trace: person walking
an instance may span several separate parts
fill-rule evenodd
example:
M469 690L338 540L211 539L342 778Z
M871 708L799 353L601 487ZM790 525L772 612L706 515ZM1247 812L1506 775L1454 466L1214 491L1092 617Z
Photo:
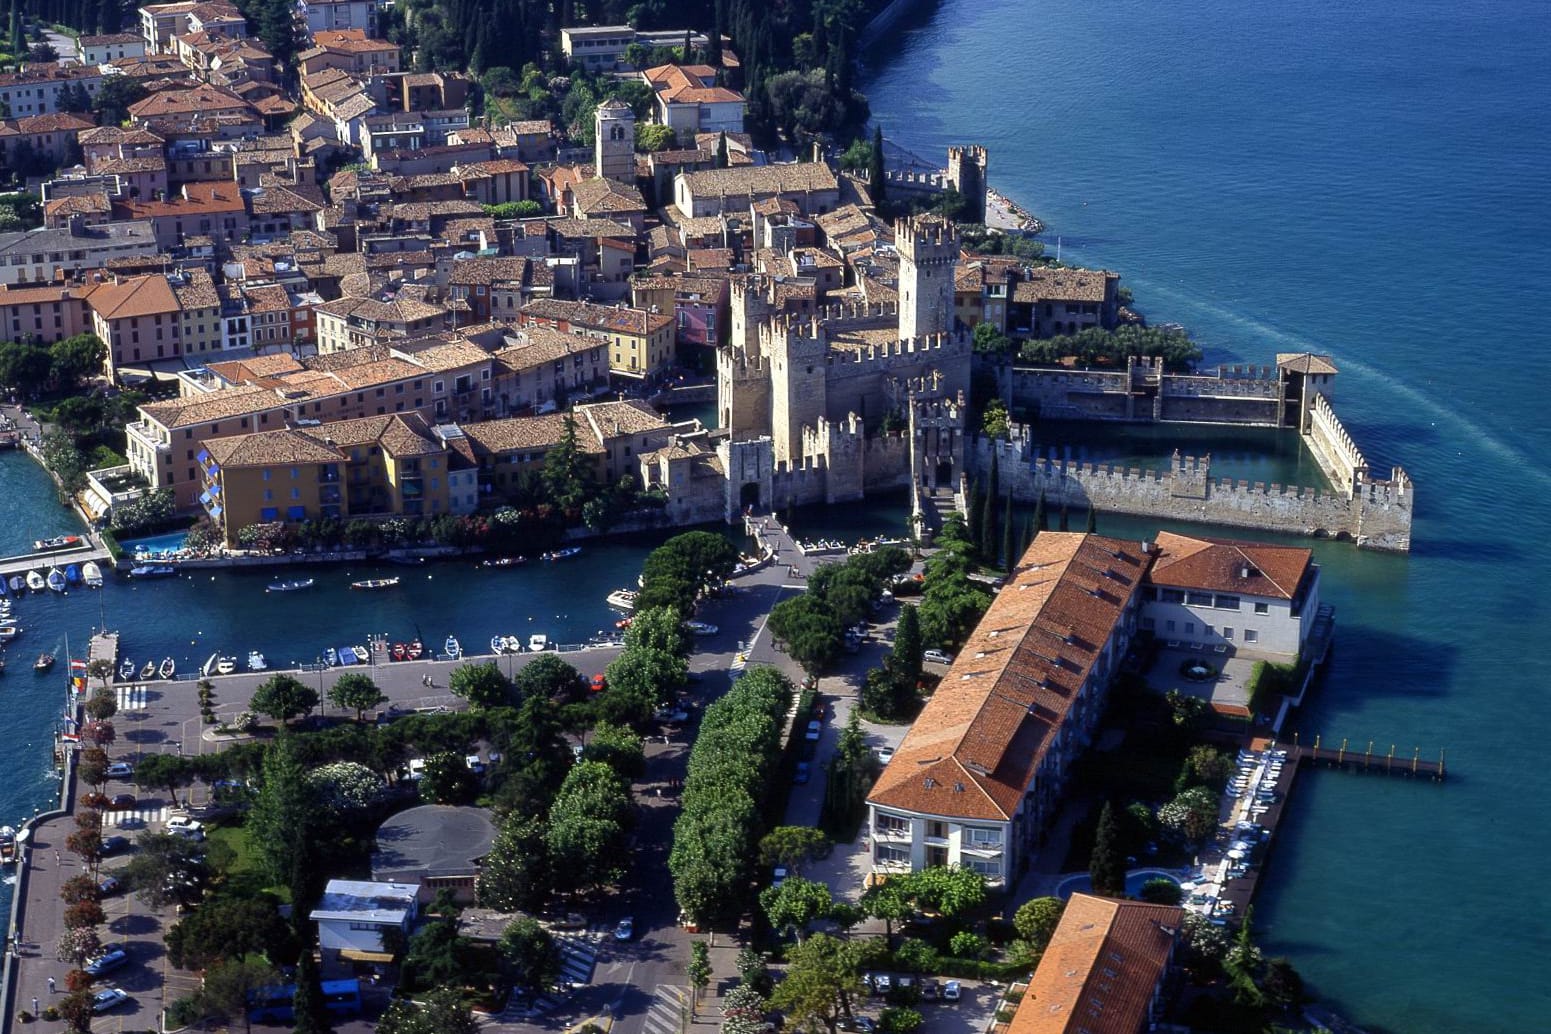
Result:
M47 979L47 981L50 994L56 993L56 978L50 975Z

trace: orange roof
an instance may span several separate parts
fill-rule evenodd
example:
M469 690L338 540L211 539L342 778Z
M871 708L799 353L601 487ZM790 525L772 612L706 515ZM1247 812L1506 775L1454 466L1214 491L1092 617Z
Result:
M92 309L106 320L113 320L179 312L182 308L165 277L158 274L150 274L96 286L87 297Z
M867 800L875 805L923 814L1006 822L1016 813L1036 771L1123 614L1144 572L1144 557L1133 543L1082 533L1041 532L1018 563L879 778Z
M150 95L130 106L128 110L132 118L140 121L168 115L230 111L248 111L250 105L232 93L207 84L192 84L186 88L161 91Z
M1148 577L1150 584L1186 589L1197 589L1291 600L1312 564L1312 551L1308 548L1200 538L1161 531L1156 537L1157 554Z
M114 202L116 217L122 219L141 219L207 213L211 214L243 211L245 206L239 185L234 181L187 182L182 189L184 196L173 195L164 201L144 198Z
M1079 893L1072 896L1006 1032L1012 1034L1134 1034L1147 1029L1153 997L1169 964L1184 911L1178 907L1115 900Z

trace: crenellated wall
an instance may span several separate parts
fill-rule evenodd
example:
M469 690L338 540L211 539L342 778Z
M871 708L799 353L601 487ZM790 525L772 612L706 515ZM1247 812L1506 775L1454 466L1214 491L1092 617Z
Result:
M1168 470L1148 470L1054 460L1039 455L1026 427L1015 427L1010 440L994 442L982 436L973 441L971 466L982 474L988 472L993 448L997 453L1001 485L1022 502L1033 502L1043 492L1048 506L1095 507L1104 511L1324 537L1348 538L1367 548L1397 551L1409 550L1415 487L1402 468L1394 468L1388 481L1375 481L1364 475L1352 494L1337 494L1303 487L1211 478L1210 459L1174 456Z
M1046 419L1155 423L1195 423L1249 426L1280 426L1285 406L1285 387L1274 367L1219 366L1215 374L1176 374L1164 372L1161 360L1155 357L1129 358L1125 369L1076 369L1013 366L1003 372L1013 406L1034 409Z
M1310 451L1333 484L1349 494L1353 494L1368 474L1368 464L1362 453L1341 423L1324 395L1319 393L1315 398L1310 410L1308 430L1304 437Z

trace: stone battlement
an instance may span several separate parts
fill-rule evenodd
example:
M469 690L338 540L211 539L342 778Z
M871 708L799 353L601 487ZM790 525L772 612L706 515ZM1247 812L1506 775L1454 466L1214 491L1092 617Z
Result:
M1316 396L1310 408L1308 426L1304 439L1309 445L1311 452L1332 481L1351 494L1368 478L1368 464L1361 451L1341 423L1324 394Z

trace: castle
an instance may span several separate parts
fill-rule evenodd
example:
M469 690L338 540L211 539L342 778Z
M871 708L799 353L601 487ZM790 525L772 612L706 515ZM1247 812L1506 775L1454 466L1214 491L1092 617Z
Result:
M969 390L972 347L968 335L953 326L953 291L960 244L952 222L918 215L897 221L894 228L898 267L898 304L829 306L807 319L771 312L761 277L751 276L733 284L730 341L717 352L717 406L728 441L724 442L728 517L749 506L769 508L860 499L866 492L915 484L952 486L959 481L964 461L963 399Z

